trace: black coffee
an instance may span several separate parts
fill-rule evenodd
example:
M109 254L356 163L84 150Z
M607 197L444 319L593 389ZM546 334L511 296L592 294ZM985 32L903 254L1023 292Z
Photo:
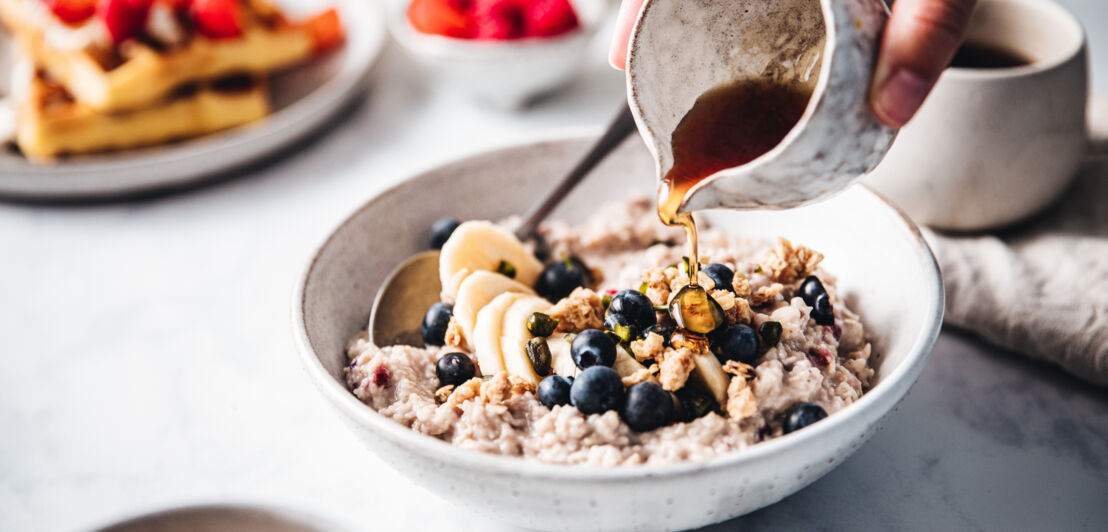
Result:
M957 51L951 62L950 67L974 69L993 69L1018 67L1030 64L1032 60L1023 54L989 44L965 42Z

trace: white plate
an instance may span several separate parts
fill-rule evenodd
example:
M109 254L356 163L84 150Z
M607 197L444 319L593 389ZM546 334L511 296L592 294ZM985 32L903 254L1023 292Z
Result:
M98 155L69 157L52 164L33 164L14 150L4 149L0 154L0 197L27 200L87 200L125 197L191 185L216 176L272 153L298 139L322 125L359 92L384 46L386 33L383 15L377 2L361 0L331 0L338 9L346 31L346 44L321 60L278 76L271 81L273 113L262 121L229 130L171 144ZM326 5L312 0L280 0L278 4L289 9L290 13L306 13L321 9Z

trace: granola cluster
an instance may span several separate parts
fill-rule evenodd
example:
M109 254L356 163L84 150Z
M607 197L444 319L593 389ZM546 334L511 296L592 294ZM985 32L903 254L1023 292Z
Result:
M443 386L435 391L435 396L438 402L447 404L460 411L459 405L467 401L476 400L486 404L499 405L505 404L510 398L524 395L535 391L534 385L528 381L500 372L488 378L475 377L458 386L452 385Z

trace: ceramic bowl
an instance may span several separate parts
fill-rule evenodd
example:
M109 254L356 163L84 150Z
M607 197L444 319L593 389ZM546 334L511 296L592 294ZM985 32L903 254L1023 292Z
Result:
M432 78L462 88L479 99L499 107L510 109L522 106L541 94L547 93L570 82L586 63L593 37L605 17L608 3L597 0L572 0L580 22L579 28L564 35L548 38L533 38L508 41L484 41L425 34L414 29L406 16L409 0L388 0L388 27L395 41L427 70Z
M382 280L396 264L426 247L428 228L435 219L447 215L465 219L497 219L522 212L587 149L594 137L573 137L536 142L484 153L426 171L379 194L345 220L313 254L294 294L293 325L301 359L307 374L340 417L369 448L415 482L442 497L490 517L533 528L571 530L657 530L693 528L728 519L773 503L819 479L861 446L900 401L921 372L940 327L943 304L941 278L933 256L914 225L895 208L865 187L855 187L828 201L788 211L718 211L705 214L716 227L749 235L771 237L782 235L821 251L852 307L860 313L873 341L878 373L878 383L858 401L810 428L706 461L670 465L609 468L561 466L464 450L400 426L361 403L344 387L345 343L366 325L371 305ZM635 193L649 194L655 189L653 159L638 139L631 139L604 161L552 215L556 218L582 220L604 200L622 200Z
M94 528L94 532L195 532L212 531L259 532L347 532L352 530L346 526L301 512L282 508L249 504L204 504L163 509L120 520L112 524Z

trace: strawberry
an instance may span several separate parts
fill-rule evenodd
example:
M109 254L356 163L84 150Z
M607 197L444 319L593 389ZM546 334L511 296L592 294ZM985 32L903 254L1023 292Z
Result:
M152 0L99 0L96 6L97 15L103 20L113 42L118 43L134 36L140 32L145 24Z
M77 24L83 22L94 14L96 7L96 0L43 0L43 2L52 13L65 23L70 24Z
M239 0L191 0L190 13L199 33L204 36L213 39L231 38L238 37L243 32L243 24L241 8Z
M465 15L472 5L472 0L413 0L408 9L408 18L413 27L419 32L458 38L468 38L472 36L473 30L472 26Z
M472 18L475 28L474 37L478 39L501 40L516 39L524 36L525 13L522 0L475 0Z
M533 0L525 2L526 18L526 37L553 37L571 31L579 26L579 22L575 12L568 0Z
M459 13L466 14L473 9L474 0L444 0L444 3L451 7L455 11Z
M303 22L303 26L312 38L313 48L316 53L323 52L339 45L344 40L344 30L337 11L333 8L322 12Z

